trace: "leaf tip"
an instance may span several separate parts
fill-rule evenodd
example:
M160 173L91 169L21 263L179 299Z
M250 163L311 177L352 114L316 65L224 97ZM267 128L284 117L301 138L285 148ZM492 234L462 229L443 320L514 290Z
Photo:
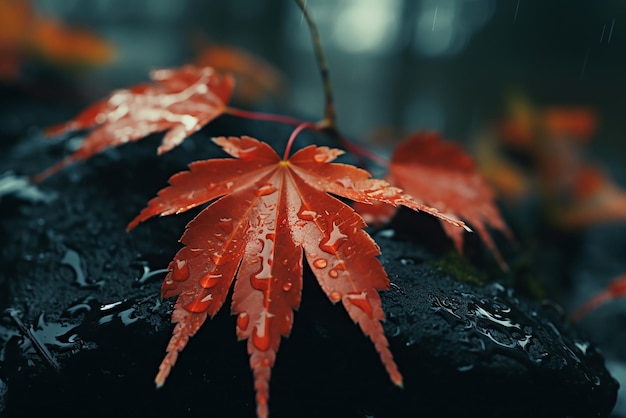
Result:
M137 226L140 222L139 215L129 222L129 223L126 228L126 232L129 232Z
M175 361L170 361L169 356L170 358L171 353L168 354L159 367L159 371L154 381L156 388L158 389L162 387L171 370L172 366Z
M160 389L164 385L165 381L165 377L163 376L161 370L154 381L156 389Z
M260 403L258 399L257 402L257 417L260 418L268 418L269 413L268 409L267 402L266 400L265 403Z

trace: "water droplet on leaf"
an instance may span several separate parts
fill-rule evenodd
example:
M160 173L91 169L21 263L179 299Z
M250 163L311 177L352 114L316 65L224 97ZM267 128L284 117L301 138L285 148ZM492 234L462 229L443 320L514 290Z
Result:
M172 276L173 280L178 281L183 281L188 278L190 273L189 268L187 261L183 260L174 260L174 264L172 272Z
M197 313L201 313L206 311L208 307L211 303L213 299L211 294L202 294L199 296L186 306L185 305L185 309L190 312Z
M298 212L297 216L301 219L307 221L311 221L316 219L317 215L318 214L314 211L310 210L302 210Z
M245 312L241 312L237 317L236 323L238 328L241 330L246 330L249 324L249 315Z
M338 251L339 247L347 240L347 235L341 233L338 226L334 222L331 232L325 235L324 240L320 244L320 248L324 251L329 253L334 254Z
M277 190L271 183L267 183L258 188L255 193L258 196L263 196L268 195L273 193Z
M373 309L366 297L366 292L362 292L357 294L350 294L346 295L346 299L355 306L362 310L371 320L373 317Z
M219 279L223 276L220 274L212 274L211 273L204 275L199 281L201 286L206 289L214 287L219 281Z
M263 292L267 291L270 282L269 278L260 278L256 276L254 276L250 278L250 282L252 287L257 290L263 291Z
M320 258L321 259L317 259L313 262L313 266L320 269L326 268L328 264L327 260Z
M252 342L253 344L258 350L265 351L269 348L270 344L270 342L269 333L265 332L262 333L262 335L258 335L260 331L258 329L253 333L252 338Z
M233 227L232 218L221 218L218 223L219 227L227 233L231 233L233 229Z
M218 251L217 251L212 254L211 258L215 265L218 266L223 264L227 261L225 258L223 253Z
M327 155L319 153L321 154L318 154L314 155L313 160L319 163L323 163L327 161L328 157Z

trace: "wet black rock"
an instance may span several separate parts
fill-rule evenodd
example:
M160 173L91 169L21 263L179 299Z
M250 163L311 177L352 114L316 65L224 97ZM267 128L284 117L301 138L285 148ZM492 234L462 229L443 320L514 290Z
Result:
M0 172L5 180L13 176L13 188L0 196L0 299L5 310L0 323L0 393L2 416L82 416L253 417L255 408L252 377L244 344L235 340L235 321L225 308L190 341L163 388L155 389L153 380L170 335L172 301L159 299L160 283L185 225L198 211L149 221L127 234L125 226L166 183L167 178L192 160L219 155L204 131L165 156L155 157L158 136L116 149L70 167L23 194L15 184L56 161L66 151L64 143L45 144L36 134L1 154ZM402 417L407 416L567 417L608 416L615 402L617 387L596 347L563 318L557 305L525 298L495 280L473 285L444 268L424 235L410 237L399 227L372 232L383 252L381 259L393 284L381 297L388 317L384 327L405 382L403 390L391 384L371 343L349 319L342 309L328 302L309 271L305 270L303 299L290 338L283 340L271 381L270 416ZM209 128L214 135L250 133L248 125L216 124ZM291 129L276 129L266 135L283 145Z

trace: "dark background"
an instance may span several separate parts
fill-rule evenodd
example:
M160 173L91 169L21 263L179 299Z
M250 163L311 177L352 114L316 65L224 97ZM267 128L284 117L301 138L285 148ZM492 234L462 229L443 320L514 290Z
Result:
M610 143L614 147L607 157L626 150L621 134L621 117L626 98L626 4L622 1L574 0L350 0L308 0L307 5L318 25L330 69L341 130L356 141L363 140L376 128L392 126L403 130L436 129L457 141L469 141L482 124L501 116L508 89L522 90L536 104L590 106L601 115L600 131L594 144ZM98 98L112 89L145 80L149 69L156 66L177 66L195 59L197 41L201 38L242 48L264 58L284 72L289 85L284 103L264 103L264 108L313 120L321 118L323 97L309 33L295 2L275 0L200 1L134 0L66 1L40 0L35 2L41 13L55 16L69 25L89 28L114 44L118 50L117 60L111 65L80 75L86 91Z
M375 129L389 127L408 132L423 129L436 129L447 137L471 146L483 128L506 115L509 91L520 91L536 106L582 106L595 110L599 118L599 128L588 146L589 156L604 166L616 182L626 188L626 150L624 114L626 107L626 1L617 0L311 0L306 4L318 25L328 63L335 96L339 129L354 142L365 143ZM218 1L194 0L41 0L32 2L41 14L55 17L68 26L88 28L116 46L118 58L109 65L68 75L58 84L35 67L27 65L20 81L2 81L0 104L0 140L19 138L50 124L61 122L91 101L102 97L114 89L145 81L151 68L179 66L196 59L198 43L209 40L241 48L264 58L285 74L288 85L284 101L264 100L254 105L256 110L285 114L314 121L323 117L323 93L308 28L293 0L242 0ZM626 229L623 221L618 228L592 229L585 236L579 257L572 261L573 282L582 284L570 300L572 309L614 277L626 271L626 248L613 246ZM615 330L595 337L599 345L604 344L611 371L620 382L626 382L625 350L608 344L626 340L623 327L600 321ZM619 301L610 309L624 321L626 307ZM618 401L614 416L626 416L624 395ZM374 151L389 155L393 138L386 147L383 143ZM589 330L604 328L591 320L582 325Z

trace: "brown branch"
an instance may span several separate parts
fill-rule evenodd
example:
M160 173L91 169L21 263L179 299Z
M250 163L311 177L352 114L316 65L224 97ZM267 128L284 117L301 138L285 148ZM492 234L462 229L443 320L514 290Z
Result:
M324 118L319 124L320 128L329 130L330 131L336 131L336 116L333 95L328 68L321 44L321 39L315 23L310 15L305 3L305 0L295 0L301 10L310 30L317 61L323 85L325 98L325 111Z
M327 64L321 44L321 39L317 27L308 10L306 4L306 0L295 0L298 6L301 10L310 30L317 61L323 85L325 98L325 109L324 118L316 124L318 130L327 132L332 135L349 151L356 155L358 159L362 161L362 156L369 159L382 167L388 167L388 161L381 157L349 141L339 132L336 121L336 117L333 93ZM311 129L311 125L306 127Z

